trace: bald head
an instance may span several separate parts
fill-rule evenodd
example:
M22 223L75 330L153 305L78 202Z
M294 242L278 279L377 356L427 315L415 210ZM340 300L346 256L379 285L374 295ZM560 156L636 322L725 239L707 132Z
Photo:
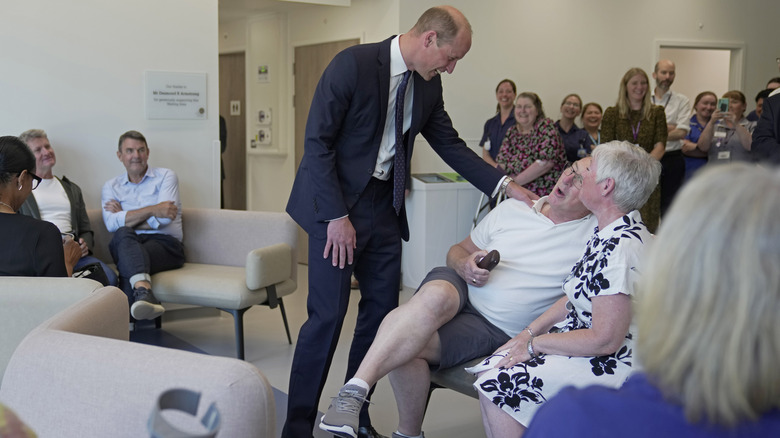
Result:
M425 11L420 17L417 22L409 32L415 36L419 36L429 31L436 32L438 45L451 44L462 30L471 35L472 29L470 24L464 15L457 9L451 6L444 5L433 7Z
M472 32L469 22L460 11L450 6L437 6L426 10L420 17L412 29L399 37L399 43L402 56L408 69L418 73L424 80L428 81L440 74L445 73L451 74L459 60L463 58L470 49Z
M669 90L674 81L676 73L675 68L675 64L669 60L659 60L656 64L652 75L656 82L658 89L665 92Z

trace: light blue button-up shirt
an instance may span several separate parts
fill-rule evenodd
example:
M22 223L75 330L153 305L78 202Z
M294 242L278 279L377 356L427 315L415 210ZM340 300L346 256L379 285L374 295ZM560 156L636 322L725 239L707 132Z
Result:
M109 232L114 232L119 228L125 225L126 212L157 204L164 201L173 201L179 210L175 219L159 218L152 216L145 221L151 229L136 229L137 234L165 233L182 241L183 235L181 220L181 204L178 187L178 178L172 170L163 168L148 167L147 171L140 183L136 184L130 182L126 172L106 182L102 190L102 207L110 200L117 200L121 205L122 211L114 213L103 210L103 219Z

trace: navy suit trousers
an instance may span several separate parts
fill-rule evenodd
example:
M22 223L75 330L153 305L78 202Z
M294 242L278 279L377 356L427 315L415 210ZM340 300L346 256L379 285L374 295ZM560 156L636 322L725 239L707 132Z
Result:
M300 330L291 370L287 416L282 437L291 438L311 437L317 415L318 405L338 341L350 298L350 282L353 269L360 286L361 298L359 302L357 322L349 354L345 381L354 375L371 344L384 316L398 306L401 258L401 237L398 218L392 206L392 182L372 179L348 215L356 231L357 243L353 264L341 269L332 265L332 258L322 259L326 240L309 236L309 288L307 308L308 318ZM360 425L367 427L370 423L366 402L360 416Z

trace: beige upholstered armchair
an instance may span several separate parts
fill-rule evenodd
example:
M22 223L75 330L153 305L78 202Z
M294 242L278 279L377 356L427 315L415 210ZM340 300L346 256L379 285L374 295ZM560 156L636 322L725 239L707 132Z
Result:
M244 359L243 314L254 305L266 305L272 308L279 307L289 342L292 342L282 298L296 290L297 263L296 259L297 227L290 217L285 213L184 208L182 214L185 256L186 262L182 268L154 274L152 280L154 294L164 304L169 303L184 304L217 308L233 315L235 323L237 358ZM89 216L95 235L95 252L97 257L108 261L112 260L107 247L112 236L106 231L100 210L89 210Z

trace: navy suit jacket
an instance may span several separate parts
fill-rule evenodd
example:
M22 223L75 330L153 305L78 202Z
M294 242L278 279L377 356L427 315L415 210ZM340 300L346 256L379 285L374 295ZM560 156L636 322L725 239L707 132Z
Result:
M763 112L753 132L751 151L755 156L758 161L763 161L775 164L780 164L780 93L765 99L763 105Z
M326 238L327 221L347 215L365 189L373 174L386 120L389 94L391 38L379 43L363 44L348 48L336 55L324 72L315 91L305 130L304 155L300 164L287 206L287 212L311 237ZM483 192L491 195L503 174L486 163L460 139L443 105L441 80L438 75L427 82L415 72L414 77L413 111L410 128L404 136L406 151L406 170L408 176L415 136L421 134L444 161ZM402 238L408 240L409 232L404 208L399 216Z

